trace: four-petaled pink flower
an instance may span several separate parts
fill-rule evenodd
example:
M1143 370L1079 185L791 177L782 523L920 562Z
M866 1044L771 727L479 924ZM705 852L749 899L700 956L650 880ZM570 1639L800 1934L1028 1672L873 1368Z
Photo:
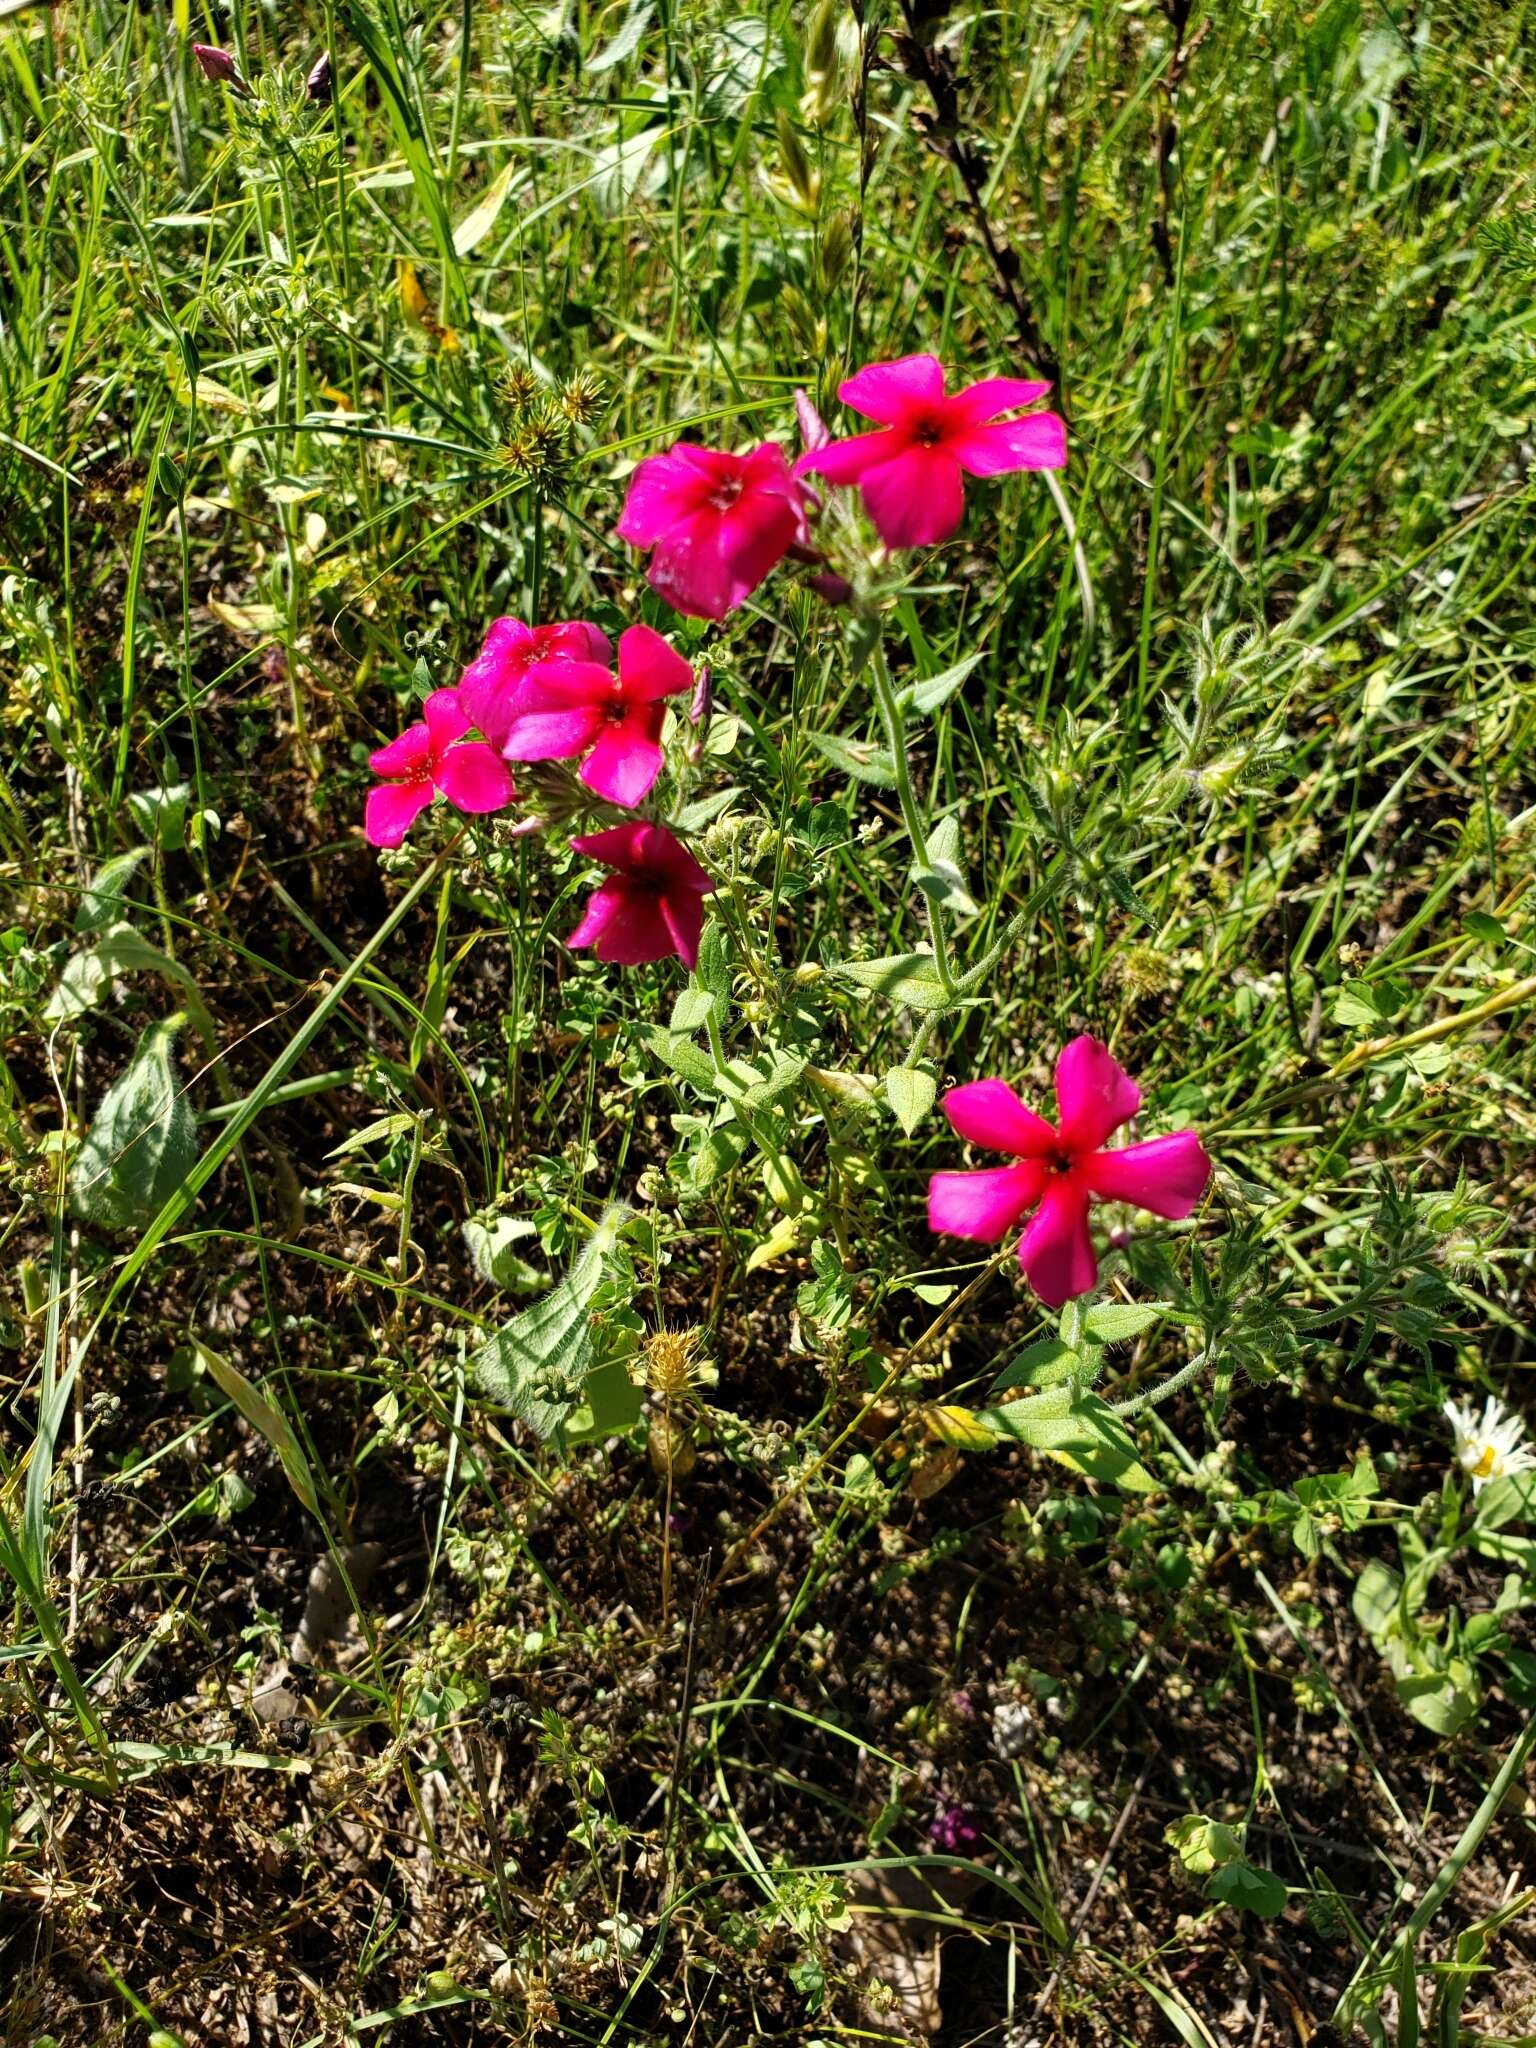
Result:
M1083 1034L1063 1047L1054 1074L1060 1122L1054 1127L1026 1107L1008 1083L994 1077L947 1091L942 1104L956 1133L975 1144L1014 1155L1017 1164L998 1169L934 1174L928 1193L928 1221L932 1230L984 1242L1002 1238L1033 1208L1036 1212L1017 1247L1020 1263L1036 1294L1053 1309L1092 1289L1097 1280L1097 1261L1087 1226L1091 1198L1130 1202L1169 1219L1189 1216L1206 1187L1212 1165L1196 1133L1187 1130L1112 1151L1103 1149L1111 1134L1139 1111L1142 1093L1099 1040Z
M410 726L400 737L370 755L369 766L384 780L367 793L364 830L371 845L387 848L399 847L417 815L440 794L462 812L479 814L497 811L512 801L516 791L508 769L489 744L462 741L471 726L454 690L444 688L429 695L423 707L423 721Z
M834 485L858 484L881 539L892 549L909 549L945 540L958 528L964 512L963 476L988 477L1020 470L1062 468L1066 461L1066 425L1058 414L1042 411L1003 421L995 416L1038 403L1050 390L1049 384L1003 377L986 379L946 397L942 364L926 354L867 366L838 387L840 399L881 424L881 430L808 450L795 462L795 474L814 471Z
M675 955L691 969L696 966L703 921L703 900L715 887L707 872L667 827L634 819L598 833L572 838L571 847L615 871L592 893L580 923L566 942L572 948L591 947L600 961L622 965L642 964Z
M530 667L521 686L518 707L506 729L501 749L509 759L529 762L587 755L579 777L595 794L625 808L639 803L654 784L664 760L659 742L664 716L663 698L693 689L693 669L658 633L645 625L633 625L620 637L617 676L597 662L558 660Z
M646 580L673 608L684 614L718 620L745 600L792 546L807 542L804 494L791 473L782 448L769 441L743 456L680 442L667 451L642 461L634 472L617 533L637 546L654 549Z
M500 751L504 745L507 730L520 705L524 680L534 666L554 661L576 661L606 665L612 660L612 643L595 625L585 621L561 622L532 627L509 615L491 622L479 655L465 667L458 686L459 700L474 726Z

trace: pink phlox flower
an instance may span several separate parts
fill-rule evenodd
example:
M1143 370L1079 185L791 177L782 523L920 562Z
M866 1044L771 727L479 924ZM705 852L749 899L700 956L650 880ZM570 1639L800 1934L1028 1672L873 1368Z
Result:
M654 629L639 624L626 629L619 642L617 675L595 661L554 661L529 668L502 746L509 759L525 761L572 758L586 754L579 777L594 793L620 806L634 806L646 796L661 770L663 755L659 742L664 718L664 698L693 689L692 667Z
M399 847L416 817L440 794L461 812L480 814L498 811L513 800L516 788L505 764L490 745L462 738L472 727L453 689L432 692L423 705L423 720L368 757L370 768L383 780L367 794L364 829L369 843L384 848Z
M622 965L642 964L675 955L690 969L696 966L703 921L703 900L715 887L707 872L667 827L633 819L610 829L571 839L572 848L615 871L590 896L582 919L566 943L573 949L591 947L600 961Z
M496 619L489 627L479 655L464 669L458 687L460 701L474 726L499 750L503 748L508 728L519 707L523 683L532 668L553 661L565 660L608 665L613 651L608 637L588 621L555 622L533 628L511 616Z
M833 485L859 484L870 515L887 548L909 549L945 540L958 528L964 512L964 476L988 477L1025 469L1060 469L1066 462L1066 423L1054 412L1035 411L1016 418L997 417L1037 403L1049 393L1050 384L1003 377L985 379L946 397L944 367L930 354L866 366L839 387L840 399L880 424L880 430L808 449L795 463L795 475L815 471Z
M1107 1139L1140 1109L1141 1093L1099 1039L1083 1034L1063 1047L1054 1073L1059 1119L1054 1127L1025 1106L1010 1085L992 1077L948 1090L942 1105L957 1135L979 1146L1013 1155L1016 1163L1004 1168L934 1174L927 1194L930 1229L973 1240L997 1241L1034 1210L1017 1248L1020 1263L1034 1291L1053 1309L1094 1288L1098 1267L1087 1223L1092 1198L1128 1202L1175 1221L1191 1214L1207 1185L1212 1165L1197 1134L1188 1130L1113 1150L1104 1149Z
M646 580L674 609L686 615L718 620L746 600L794 544L806 545L805 494L791 473L784 452L776 443L765 442L744 456L682 442L640 463L632 476L617 533L632 544L653 550Z

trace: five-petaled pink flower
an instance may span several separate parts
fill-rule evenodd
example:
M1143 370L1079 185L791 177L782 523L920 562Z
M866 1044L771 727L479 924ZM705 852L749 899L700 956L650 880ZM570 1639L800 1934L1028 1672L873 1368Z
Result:
M909 549L945 540L958 528L964 512L963 476L989 477L1019 470L1062 468L1066 461L1066 426L1059 414L1038 411L1006 420L995 416L1035 404L1049 392L1050 384L1003 377L983 380L946 397L943 365L925 353L865 367L838 387L841 400L880 423L881 430L807 450L795 463L795 474L815 471L833 485L858 484L881 539L892 549Z
M521 686L518 708L507 726L501 749L509 759L529 762L587 755L579 777L595 794L626 808L640 802L654 784L664 760L659 742L664 716L663 698L693 689L692 667L653 628L634 624L620 637L617 675L597 662L558 660L530 667Z
M480 653L464 670L457 688L460 701L474 726L499 750L504 746L507 730L520 705L524 680L532 667L552 661L577 661L607 665L612 659L612 643L595 625L585 621L561 622L532 627L511 616L495 619L488 629Z
M934 1174L928 1192L928 1221L932 1230L975 1240L995 1241L1008 1233L1032 1208L1036 1212L1018 1245L1019 1262L1040 1299L1055 1309L1096 1285L1097 1263L1087 1224L1091 1197L1128 1202L1173 1220L1189 1216L1206 1187L1212 1165L1196 1133L1187 1130L1115 1150L1102 1149L1111 1134L1139 1111L1142 1093L1099 1040L1083 1034L1063 1047L1054 1073L1059 1116L1056 1128L1028 1109L1002 1079L985 1079L948 1090L942 1104L956 1133L975 1144L1014 1155L1017 1163L1000 1169Z
M642 461L634 472L617 533L637 546L654 549L646 580L673 608L684 614L718 620L745 600L792 546L807 542L804 493L791 474L782 448L769 441L743 456L680 442L667 451Z
M601 962L632 966L676 955L691 969L696 966L703 921L703 900L715 887L706 871L667 827L634 819L598 833L572 838L571 847L615 871L591 895L580 923L566 943L573 948L591 947Z
M488 744L462 740L472 725L452 688L432 692L423 705L423 721L410 726L400 737L370 755L369 765L383 780L367 794L364 831L371 845L387 848L399 847L415 818L440 794L462 812L479 814L497 811L512 801L516 791L508 768Z

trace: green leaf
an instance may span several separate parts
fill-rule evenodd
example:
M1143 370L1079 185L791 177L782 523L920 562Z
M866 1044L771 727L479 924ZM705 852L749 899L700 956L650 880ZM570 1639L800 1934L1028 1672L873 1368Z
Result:
M671 1032L689 1034L703 1028L716 1013L720 998L706 988L688 986L680 992L674 1004L669 1024Z
M197 1359L253 1429L274 1449L294 1494L317 1520L323 1521L313 1476L300 1442L282 1409L236 1366L196 1338L192 1346Z
M621 28L601 51L587 59L584 68L587 75L599 74L621 64L638 50L654 12L648 0L640 0L640 4L633 4L633 0Z
M1481 1690L1474 1665L1464 1658L1452 1657L1444 1671L1408 1673L1395 1677L1394 1684L1400 1702L1412 1717L1443 1739L1454 1735L1476 1716L1481 1702Z
M1513 1521L1536 1521L1536 1472L1525 1472L1504 1477L1487 1485L1477 1498L1473 1523L1479 1532L1496 1530Z
M1083 1331L1090 1340L1101 1345L1127 1341L1141 1334L1168 1313L1172 1304L1160 1301L1146 1304L1097 1303L1087 1309L1083 1317Z
M1239 1909L1253 1912L1265 1918L1275 1918L1286 1908L1287 1888L1273 1873L1256 1868L1245 1861L1239 1860L1228 1864L1211 1876L1205 1888L1207 1896Z
M198 1156L195 1117L176 1076L172 1048L184 1019L179 1015L153 1026L143 1035L131 1063L103 1098L72 1170L71 1189L75 1211L87 1222L123 1231L149 1223L186 1177Z
M537 1237L536 1225L526 1219L503 1216L470 1217L462 1224L462 1232L477 1274L486 1283L509 1291L528 1292L540 1285L543 1277L539 1270L513 1249L514 1244Z
M941 708L959 689L972 671L984 657L985 649L968 655L951 667L932 677L906 685L898 692L897 703L908 714L929 715Z
M886 1072L883 1083L887 1103L905 1134L910 1137L932 1109L937 1093L936 1077L926 1069L898 1066Z
M1403 1583L1399 1574L1378 1560L1369 1560L1363 1569L1354 1589L1351 1604L1356 1619L1367 1634L1377 1639L1383 1636L1396 1618Z
M719 1081L712 1058L696 1045L690 1035L672 1033L660 1027L654 1027L645 1035L645 1041L674 1074L691 1085L713 1094L718 1092Z
M833 975L921 1011L937 1011L949 1007L952 999L946 994L932 955L916 953L840 963L827 970Z
M474 206L460 221L453 233L453 247L460 257L473 251L492 229L507 199L517 182L521 168L513 157L504 166Z
M1347 1027L1371 1029L1383 1022L1383 1015L1378 1007L1369 983L1356 980L1345 983L1336 997L1332 1013L1334 1022Z
M1468 912L1463 919L1464 928L1469 934L1483 943L1494 946L1502 946L1506 937L1504 926L1497 918L1482 912Z
M977 1420L998 1435L1025 1443L1098 1480L1126 1491L1145 1492L1154 1490L1156 1484L1139 1459L1135 1444L1121 1421L1100 1397L1065 1385L978 1413Z
M833 735L812 733L807 736L811 744L829 764L858 781L882 788L895 788L896 774L894 760L888 751L872 742L851 740Z
M589 1312L617 1239L622 1210L616 1204L603 1218L565 1279L498 1331L470 1360L470 1374L479 1391L512 1411L545 1442L558 1437L583 1394L595 1360Z
M1057 1336L1047 1336L1026 1347L1001 1373L990 1390L993 1396L1021 1385L1040 1387L1062 1384L1087 1372L1086 1362L1074 1348Z
M599 1366L587 1376L582 1403L571 1413L565 1432L567 1441L572 1444L623 1433L639 1421L643 1408L643 1390L634 1383L622 1362L615 1358Z
M85 890L75 918L76 929L82 931L100 931L121 917L123 896L136 871L148 855L149 847L142 846L109 860L96 870Z

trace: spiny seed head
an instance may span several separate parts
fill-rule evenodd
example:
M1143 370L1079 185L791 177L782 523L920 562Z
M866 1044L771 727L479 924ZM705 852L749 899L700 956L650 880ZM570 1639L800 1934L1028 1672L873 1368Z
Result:
M604 384L600 374L589 368L582 368L562 388L558 401L561 412L573 426L586 426L599 417L604 405Z
M542 391L540 380L526 364L510 360L499 371L496 381L497 391L505 405L519 417L526 412Z
M524 417L502 448L502 459L543 496L556 496L565 483L570 461L569 423L552 406L541 406L538 411Z
M1173 964L1153 946L1131 945L1116 953L1111 964L1111 975L1132 998L1152 996L1166 992L1173 984L1176 974Z
M694 1367L703 1333L696 1329L673 1331L662 1328L652 1333L645 1345L645 1375L647 1384L654 1393L670 1398L677 1398L689 1392L694 1382Z

